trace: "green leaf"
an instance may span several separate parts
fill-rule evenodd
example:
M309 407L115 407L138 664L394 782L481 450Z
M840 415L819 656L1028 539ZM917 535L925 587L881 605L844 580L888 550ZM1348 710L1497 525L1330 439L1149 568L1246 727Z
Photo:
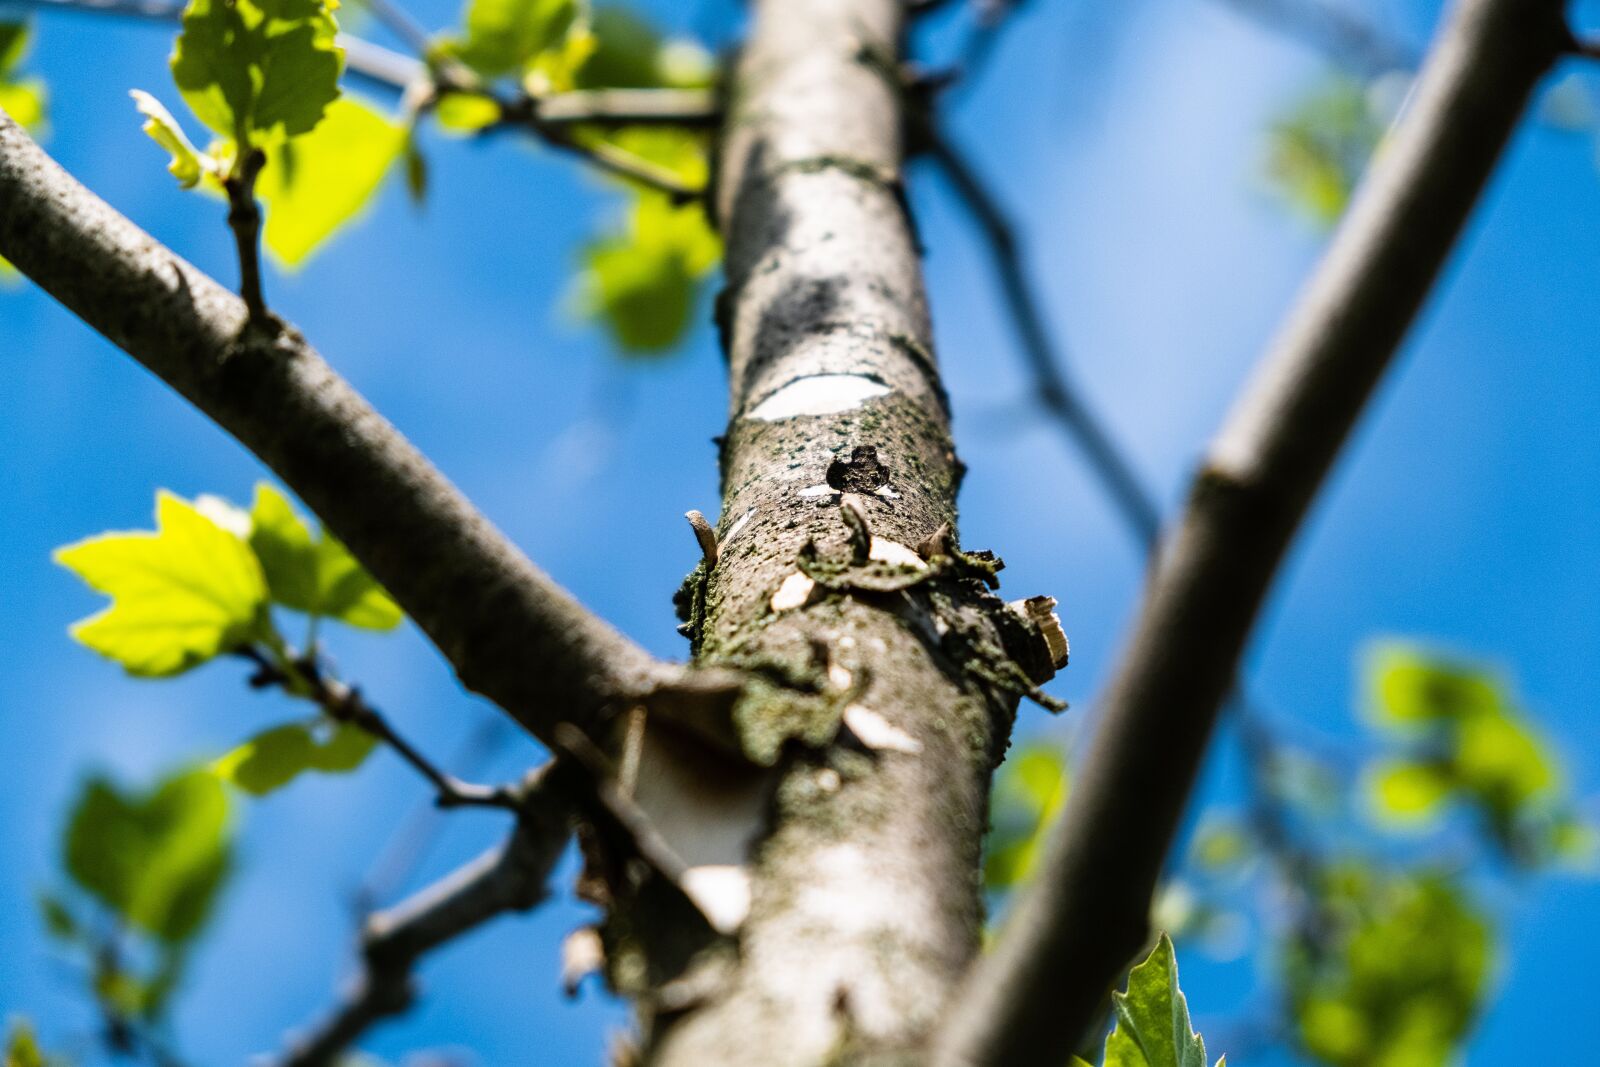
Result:
M1413 644L1397 641L1387 641L1374 645L1368 653L1366 670L1374 715L1379 724L1410 728L1483 713L1497 713L1507 704L1500 679L1487 672L1428 653Z
M14 81L0 80L0 108L21 126L36 134L44 125L47 109L47 94L43 82L36 79Z
M392 629L404 618L398 606L336 539L324 529L315 542L303 520L294 511L288 500L269 483L258 483L251 511L250 543L265 572L267 586L274 601L290 609L337 620L356 627L378 630Z
M1553 756L1527 725L1510 713L1480 713L1467 716L1459 722L1454 760L1457 775L1464 788L1476 794L1486 805L1511 811L1550 797L1560 787L1560 775Z
M488 78L520 72L525 64L541 52L557 46L579 21L585 7L576 0L471 0L464 13L465 35L461 40L445 42L444 50Z
M211 160L196 149L168 110L150 94L139 90L130 90L130 95L134 100L139 111L146 119L141 129L172 156L168 168L182 188L191 188L199 182L203 174L213 165Z
M4 1067L48 1067L48 1062L38 1046L31 1024L24 1019L14 1019L11 1023L5 1051ZM1 46L4 38L0 38Z
M1354 187L1383 134L1387 122L1375 109L1368 85L1343 75L1333 76L1297 102L1270 128L1267 166L1268 179L1289 202L1317 225L1330 226L1344 211Z
M259 562L246 543L177 496L162 490L157 496L156 531L111 532L56 550L54 560L80 576L90 587L113 597L109 608L74 625L70 631L77 640L138 676L167 676L180 673L251 640L262 628L267 589Z
M502 114L500 104L491 98L477 94L461 93L448 93L440 98L434 110L435 117L444 130L455 133L473 133L499 122Z
M579 302L583 312L605 323L622 350L636 353L659 352L676 344L684 334L696 301L699 281L714 267L720 256L720 243L697 204L677 206L661 194L647 191L638 193L625 231L592 244L584 251L584 269L579 281Z
M625 8L606 6L596 10L590 22L595 43L593 53L578 71L576 80L582 88L700 88L711 84L715 64L705 49L691 42L679 40L667 41L649 24Z
M1054 745L1034 743L1021 746L1002 764L991 805L993 828L987 841L984 871L986 888L993 893L1013 888L1027 879L1037 858L1045 831L1067 797L1069 780L1065 754Z
M45 120L47 95L44 83L36 79L18 79L14 73L29 49L30 29L27 23L0 21L0 108L22 127L35 133L42 129Z
M171 61L175 82L197 117L216 133L243 146L268 148L281 137L311 132L337 95L342 53L333 43L337 29L330 0L189 0Z
M1405 760L1387 760L1379 762L1369 775L1369 786L1373 802L1380 816L1392 821L1403 823L1424 821L1434 816L1451 792L1452 784L1449 776L1433 765Z
M1317 894L1317 905L1325 924L1315 954L1292 951L1287 972L1290 1000L1303 1048L1314 1058L1333 1067L1407 1067L1449 1064L1480 1011L1493 952L1486 918L1445 877L1433 875L1383 875L1351 863L1328 871L1324 884L1305 887Z
M257 194L266 206L263 240L268 251L283 265L296 267L338 230L360 215L405 147L406 130L367 105L347 97L331 102L317 128L268 151L268 163L257 180Z
M1130 972L1126 992L1113 993L1116 1027L1105 1043L1104 1067L1207 1067L1208 1062L1203 1039L1192 1030L1185 996L1180 990L1174 949L1170 939L1163 933L1150 955Z
M329 773L345 773L357 769L376 746L376 738L357 727L346 724L327 724L326 737L319 740L315 727L302 723L290 723L266 730L214 761L210 769L221 778L253 796L264 796L281 788L309 769Z
M129 924L169 944L180 944L192 938L204 924L230 866L230 844L227 797L218 778L206 770L188 770L164 779L147 793L126 793L105 777L88 780L70 818L65 844L65 864L70 875L81 886Z

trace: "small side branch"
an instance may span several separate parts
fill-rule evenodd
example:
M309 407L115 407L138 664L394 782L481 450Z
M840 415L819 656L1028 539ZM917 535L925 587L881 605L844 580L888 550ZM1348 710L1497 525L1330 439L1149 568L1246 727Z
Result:
M548 767L535 772L518 794L521 818L509 840L402 903L367 919L361 941L361 971L347 994L333 1010L296 1039L276 1067L332 1067L373 1025L407 1010L415 998L413 973L416 962L425 954L500 915L534 908L547 897L546 882L570 835L570 807L551 781Z
M1091 1025L1110 984L1146 939L1150 899L1220 708L1230 690L1247 637L1290 541L1328 470L1430 291L1537 84L1570 43L1561 0L1460 0L1426 66L1415 102L1361 190L1332 246L1215 442L1172 542L1163 553L1063 817L1052 831L1035 880L1018 898L993 950L975 965L934 1043L933 1067L1025 1067L1065 1062Z
M657 661L590 612L523 556L423 455L346 383L294 329L250 330L245 303L156 241L68 175L9 118L0 113L0 255L199 408L265 462L332 530L448 658L466 686L496 702L533 734L549 740L557 723L570 720L589 733L684 672Z
M1043 319L1039 301L1027 277L1013 226L994 196L964 156L931 122L923 119L918 131L930 156L979 228L1039 399L1048 414L1081 451L1138 544L1148 554L1153 552L1161 530L1158 506L1118 444L1068 376Z
M269 322L269 314L264 300L260 262L259 242L262 221L260 209L255 197L255 181L267 159L260 149L250 149L240 161L237 173L224 179L223 183L229 202L228 223L234 235L240 268L240 295L245 304L250 322L259 325Z

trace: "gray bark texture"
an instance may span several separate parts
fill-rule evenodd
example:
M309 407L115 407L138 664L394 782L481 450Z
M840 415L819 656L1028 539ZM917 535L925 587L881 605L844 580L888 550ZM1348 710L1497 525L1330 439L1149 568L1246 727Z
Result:
M990 775L1010 726L1029 644L1042 640L1031 624L1007 646L1001 633L1012 614L973 576L981 568L944 541L924 575L852 555L888 541L913 547L953 523L959 474L932 347L917 244L901 191L901 97L895 63L902 27L901 0L767 0L759 5L730 89L714 211L727 241L727 287L718 304L730 376L730 421L721 454L723 491L718 562L690 576L684 604L699 663L740 668L765 681L735 712L748 751L775 766L749 858L752 898L730 972L699 1003L657 1019L648 1036L648 1062L676 1067L819 1065L915 1055L978 946L982 917L977 874ZM852 712L862 708L899 731L896 745L875 750L848 738ZM805 606L775 611L772 600L800 565L817 583ZM877 394L841 410L806 400L809 391L863 386Z

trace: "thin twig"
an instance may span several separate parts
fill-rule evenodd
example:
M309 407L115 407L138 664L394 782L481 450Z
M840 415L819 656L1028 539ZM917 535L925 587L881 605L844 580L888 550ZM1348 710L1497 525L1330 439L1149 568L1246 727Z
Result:
M388 722L387 718L367 701L358 689L328 676L325 666L313 655L280 660L269 651L252 645L242 647L235 653L258 665L250 680L253 687L277 686L292 695L300 696L316 704L332 720L357 727L390 747L437 790L436 805L442 808L481 806L517 811L521 805L518 790L507 786L491 787L462 781L437 766Z
M419 57L426 57L433 46L429 33L404 9L388 0L358 0L359 4L364 7Z
M1147 554L1154 551L1160 532L1160 512L1127 458L1071 380L1044 323L1040 303L1022 266L1022 254L1009 218L965 157L932 123L923 118L918 129L930 156L980 228L1012 323L1034 382L1038 400L1080 449L1135 539Z
M260 326L271 319L263 297L259 244L262 218L255 196L255 181L266 161L265 154L259 149L249 149L239 161L238 171L222 180L229 202L228 224L234 235L240 270L240 294L245 304L250 322Z
M336 1063L374 1024L405 1011L415 999L413 969L420 956L504 913L532 909L546 898L548 877L564 847L570 830L570 807L563 792L553 785L548 767L535 772L517 792L521 816L509 840L393 908L369 917L361 939L362 970L347 995L335 1008L291 1043L290 1049L278 1062L279 1067L327 1067Z
M1570 42L1561 0L1462 0L1422 73L1414 102L1369 175L1320 267L1211 450L1178 530L1159 562L1135 631L1104 702L1101 719L1063 817L1051 832L1034 881L1022 891L993 949L975 964L936 1038L933 1067L1023 1067L1064 1062L1086 1032L1110 984L1146 938L1151 896L1254 620L1292 537L1337 454L1431 289L1535 87Z

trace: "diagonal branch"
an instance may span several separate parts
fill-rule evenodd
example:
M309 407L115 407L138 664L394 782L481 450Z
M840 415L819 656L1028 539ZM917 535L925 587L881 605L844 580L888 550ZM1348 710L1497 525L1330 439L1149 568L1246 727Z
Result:
M368 918L361 939L362 970L348 994L327 1016L298 1036L277 1067L325 1067L340 1062L349 1048L376 1023L405 1011L414 1000L413 969L420 956L507 912L529 910L545 900L547 880L568 839L570 812L546 767L536 771L522 791L520 820L510 839L393 908Z
M1150 898L1220 707L1229 692L1246 639L1291 538L1371 393L1426 299L1536 85L1571 42L1560 0L1461 0L1428 61L1413 106L1366 182L1322 264L1211 450L1174 539L1163 552L1134 634L1105 700L1101 720L1063 818L1053 830L1035 882L1022 894L993 951L975 966L936 1044L935 1067L1064 1063L1088 1028L1112 980L1146 938Z
M63 171L11 119L0 112L0 253L56 299L178 391L270 466L357 556L449 659L465 685L497 702L533 734L549 740L557 723L569 720L593 735L601 717L651 691L669 670L582 606L523 556L407 440L331 369L296 331L280 324L250 325L244 303L134 225Z

